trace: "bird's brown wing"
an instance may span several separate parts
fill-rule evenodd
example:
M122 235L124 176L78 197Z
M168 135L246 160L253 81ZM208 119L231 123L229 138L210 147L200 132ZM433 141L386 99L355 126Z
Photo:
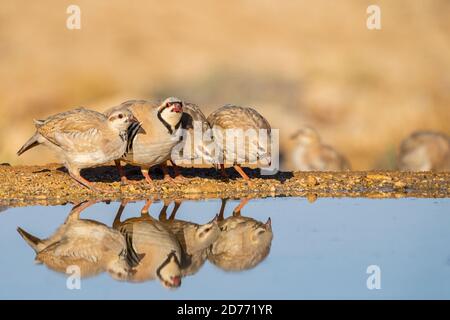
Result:
M54 243L43 250L37 254L37 260L45 262L45 260L52 259L55 261L60 260L60 263L65 263L68 265L75 264L74 261L84 260L91 263L98 263L101 257L102 253L101 247L97 246L92 242L85 239L71 240L70 241L66 238L64 238L59 241Z
M106 126L106 116L98 112L92 111L81 108L58 114L47 119L40 125L37 125L38 132L48 140L63 149L72 151L78 149L88 151L102 138L102 130L104 130Z

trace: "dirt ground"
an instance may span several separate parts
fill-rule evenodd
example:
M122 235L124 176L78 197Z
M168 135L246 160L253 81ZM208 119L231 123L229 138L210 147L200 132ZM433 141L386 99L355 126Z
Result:
M133 184L122 186L114 166L107 166L84 170L81 174L97 186L110 189L110 192L96 193L80 186L71 178L59 164L51 164L44 166L12 166L3 163L0 167L0 206L54 205L79 202L90 199L111 200L129 199L133 200L171 198L200 199L217 198L256 198L281 196L294 196L305 197L312 203L319 197L357 197L380 198L423 197L437 198L450 197L450 173L436 173L426 172L418 173L381 171L365 172L281 172L272 176L261 176L258 170L246 169L251 178L250 182L243 180L232 169L228 169L229 180L225 181L215 169L196 169L182 168L182 174L188 179L184 183L171 183L164 181L161 173L157 170L153 171L154 187L148 185L143 179L137 167L126 166L127 175Z

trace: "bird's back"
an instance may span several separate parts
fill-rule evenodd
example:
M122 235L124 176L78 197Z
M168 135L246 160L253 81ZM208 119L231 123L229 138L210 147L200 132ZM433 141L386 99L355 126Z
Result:
M399 155L399 166L401 170L423 171L432 170L443 171L450 170L450 138L444 134L435 132L420 131L412 134L412 135L402 142Z
M94 128L96 129L104 127L107 119L106 116L101 113L95 111L82 108L79 108L56 114L36 123L36 127L38 132L45 137L52 139L56 133L73 132L84 132Z
M208 116L207 120L211 126L219 126L224 129L261 129L265 129L270 131L270 125L266 119L258 112L254 109L249 107L245 107L230 105L225 105L212 113Z

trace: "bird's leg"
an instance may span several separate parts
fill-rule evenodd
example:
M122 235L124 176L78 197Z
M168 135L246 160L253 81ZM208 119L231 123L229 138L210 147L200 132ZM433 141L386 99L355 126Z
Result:
M129 182L129 180L127 179L125 171L122 165L120 160L114 160L115 164L119 173L120 178L122 186L123 185L127 185Z
M239 165L234 165L235 170L239 173L244 180L250 180L250 179L246 173L244 171Z
M120 221L122 213L123 213L124 209L128 202L128 200L124 200L126 199L122 200L119 208L116 214L115 218L113 222L113 228L116 229L120 226L121 221Z
M141 168L141 172L144 177L146 181L150 186L154 187L154 184L152 179L149 173L149 169L145 169Z
M159 220L162 221L167 221L167 211L168 207L170 204L171 200L165 199L163 203L163 206L160 212L159 216Z
M172 165L175 177L174 180L178 182L186 182L188 179L181 174L179 166L178 166L171 160L169 160Z
M225 170L225 166L224 164L220 164L220 169L222 180L227 181L229 181L229 177Z
M181 206L182 200L178 199L174 201L174 207L171 214L169 218L169 220L174 220L177 212L180 206Z
M218 216L217 220L220 221L224 220L224 212L226 204L226 203L228 199L221 199L221 206Z
M154 202L152 201L154 200L148 199L145 204L141 210L141 216L148 216L149 214L149 209L151 205Z
M160 166L162 170L164 175L164 181L167 182L174 184L175 182L171 176L170 175L168 171L167 164L165 163L160 164Z
M84 187L88 188L89 189L94 192L99 192L100 190L100 188L96 187L90 182L84 178L80 175L79 171L75 171L69 170L69 174L73 179ZM103 191L102 189L101 191Z
M248 203L249 199L250 198L243 198L239 204L233 211L233 216L241 216L241 209Z
M82 211L83 211L94 204L98 202L98 200L91 200L83 202L82 202L78 204L74 205L67 219L66 218L66 222L69 221L78 220Z

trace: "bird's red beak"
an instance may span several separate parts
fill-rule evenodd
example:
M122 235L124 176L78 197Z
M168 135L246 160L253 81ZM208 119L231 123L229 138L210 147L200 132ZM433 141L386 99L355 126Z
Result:
M172 282L175 287L179 287L181 284L181 278L180 276L176 276L171 278L172 280Z
M171 112L181 113L182 111L182 105L179 103L174 103L172 104L171 105Z

